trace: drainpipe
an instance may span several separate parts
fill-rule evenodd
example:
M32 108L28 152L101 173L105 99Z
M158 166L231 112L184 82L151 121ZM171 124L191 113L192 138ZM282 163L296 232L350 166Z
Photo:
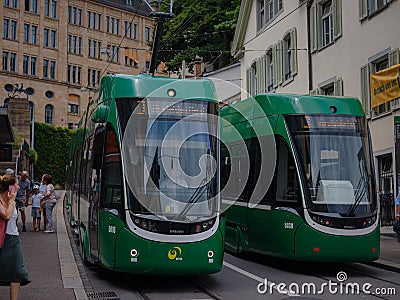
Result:
M312 48L310 36L311 31L310 20L310 12L313 1L314 0L308 0L307 5L307 31L308 55L308 88L310 92L313 88L313 80L312 61L312 55L311 50Z

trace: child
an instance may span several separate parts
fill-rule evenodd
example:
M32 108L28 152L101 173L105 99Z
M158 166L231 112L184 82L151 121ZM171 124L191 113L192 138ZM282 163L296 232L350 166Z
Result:
M38 185L34 185L33 190L34 195L32 197L32 210L31 214L33 218L33 227L31 231L36 231L36 232L40 231L41 210L41 200L42 196L43 195L39 194L39 187Z

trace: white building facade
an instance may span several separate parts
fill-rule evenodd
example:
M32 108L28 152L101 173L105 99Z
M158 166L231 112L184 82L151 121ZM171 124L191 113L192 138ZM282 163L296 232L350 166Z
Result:
M370 74L399 64L400 37L396 29L400 27L400 1L396 0L243 0L242 2L231 53L241 61L241 75L243 86L252 95L266 92L355 96L360 99L369 120L378 185L384 226L394 222L394 200L397 190L396 186L400 181L396 175L400 170L395 170L394 116L400 116L400 99L393 99L375 107L371 106L370 83ZM247 96L242 92L242 99Z

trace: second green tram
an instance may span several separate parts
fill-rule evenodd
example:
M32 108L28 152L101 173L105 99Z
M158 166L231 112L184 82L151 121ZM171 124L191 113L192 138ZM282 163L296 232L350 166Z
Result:
M355 98L282 94L261 94L221 109L221 116L225 121L221 127L221 175L222 203L229 206L226 215L226 233L225 248L236 253L244 251L256 252L273 256L302 261L346 262L372 261L379 258L380 248L380 234L378 206L371 146L367 122L359 100ZM243 174L245 154L234 150L239 140L232 134L234 129L244 141L249 160L248 176ZM233 193L232 189L222 189L230 179L238 184L247 177L247 181L242 191ZM262 157L261 144L265 147L275 150ZM260 176L269 177L260 188ZM267 165L268 170L264 169L261 176L261 164ZM254 195L256 188L259 194Z
M213 85L209 80L183 80L143 75L128 75L119 74L103 76L98 93L90 103L73 138L70 153L70 161L67 167L67 202L69 206L71 223L75 226L80 240L83 259L105 268L123 272L147 274L195 274L214 273L221 270L223 260L225 223L220 213L219 188L219 142L218 106Z

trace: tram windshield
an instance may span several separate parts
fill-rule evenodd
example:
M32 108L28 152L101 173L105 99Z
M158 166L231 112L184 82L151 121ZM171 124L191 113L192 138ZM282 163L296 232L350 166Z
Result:
M371 173L371 163L367 127L365 118L361 117L344 115L286 115L285 120L295 145L301 163L304 176L307 187L305 192L306 202L309 210L337 217L360 217L372 214L376 208L376 202L373 192L373 179Z
M129 108L120 106L122 119L120 123L124 126L123 130L122 151L124 159L124 170L127 186L130 190L128 204L132 212L143 217L188 222L209 219L215 216L218 209L218 204L216 200L217 190L217 136L217 119L211 116L217 114L217 108L216 103L198 100L160 99L148 98L143 100L137 100ZM127 109L131 112L128 117Z

